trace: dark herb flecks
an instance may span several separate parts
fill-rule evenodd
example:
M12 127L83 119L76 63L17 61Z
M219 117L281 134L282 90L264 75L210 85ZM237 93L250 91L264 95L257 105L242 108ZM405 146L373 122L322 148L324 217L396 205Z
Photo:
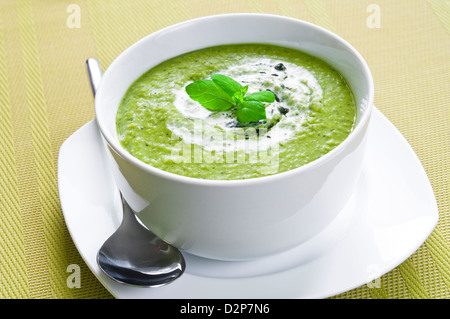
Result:
M279 112L283 115L286 115L289 111L289 109L281 106L278 107Z
M277 64L274 68L276 69L274 70L281 71L285 71L286 69L286 68L283 63L281 63Z

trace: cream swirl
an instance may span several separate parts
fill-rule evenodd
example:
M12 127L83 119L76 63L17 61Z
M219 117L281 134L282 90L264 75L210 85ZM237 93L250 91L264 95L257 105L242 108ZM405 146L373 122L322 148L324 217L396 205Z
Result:
M231 77L244 86L249 85L248 94L258 91L269 90L275 94L277 100L266 107L266 113L267 119L250 127L244 128L239 124L232 110L224 112L211 112L189 97L185 91L185 86L172 89L172 92L175 96L174 105L183 117L168 122L167 127L178 137L189 143L197 144L210 151L234 151L243 150L247 152L268 149L275 143L282 144L293 138L302 128L302 124L308 115L312 103L320 104L322 97L322 89L313 74L304 68L295 64L277 61L273 59L249 58L241 63L216 72ZM267 129L265 134L252 133L258 127ZM254 136L258 138L248 138Z

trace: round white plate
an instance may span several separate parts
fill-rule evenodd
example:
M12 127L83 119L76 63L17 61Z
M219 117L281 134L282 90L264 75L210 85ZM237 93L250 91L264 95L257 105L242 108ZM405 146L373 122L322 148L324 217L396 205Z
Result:
M182 277L168 285L156 288L139 288L119 284L106 277L97 266L96 254L100 246L115 230L121 222L121 205L101 139L94 121L87 123L64 142L59 151L58 176L60 199L66 223L73 240L82 257L91 270L108 290L117 298L165 298L169 299L192 298L265 298L321 298L330 297L368 283L376 290L378 278L391 270L410 256L425 240L436 226L438 219L438 209L432 189L424 170L412 149L400 133L376 108L370 123L366 163L356 191L348 204L331 224L313 239L291 250L251 262L225 262L205 259L186 254L187 268Z

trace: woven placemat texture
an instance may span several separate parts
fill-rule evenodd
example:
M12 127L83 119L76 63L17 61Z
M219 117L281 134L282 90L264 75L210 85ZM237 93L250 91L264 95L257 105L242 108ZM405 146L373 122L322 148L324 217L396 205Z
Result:
M366 59L373 73L376 91L375 104L404 135L420 159L430 180L437 199L440 217L437 227L423 245L406 261L379 279L376 285L365 285L332 298L450 298L450 129L450 94L449 85L450 63L450 1L446 0L209 0L16 0L0 0L0 235L1 239L0 298L113 298L92 274L80 256L66 228L58 196L57 161L60 145L74 132L94 117L93 102L85 68L85 60L90 57L98 58L104 70L128 46L150 33L172 24L193 18L214 14L236 12L272 13L302 19L323 26L348 40ZM81 275L80 285L72 285L69 280L74 265Z

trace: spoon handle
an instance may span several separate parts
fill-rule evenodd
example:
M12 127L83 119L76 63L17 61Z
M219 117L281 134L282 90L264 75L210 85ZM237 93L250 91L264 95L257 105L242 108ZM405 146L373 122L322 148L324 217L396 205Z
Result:
M94 97L95 97L98 87L102 77L102 70L100 64L98 60L94 58L90 58L86 60L87 68L91 85L92 90Z

